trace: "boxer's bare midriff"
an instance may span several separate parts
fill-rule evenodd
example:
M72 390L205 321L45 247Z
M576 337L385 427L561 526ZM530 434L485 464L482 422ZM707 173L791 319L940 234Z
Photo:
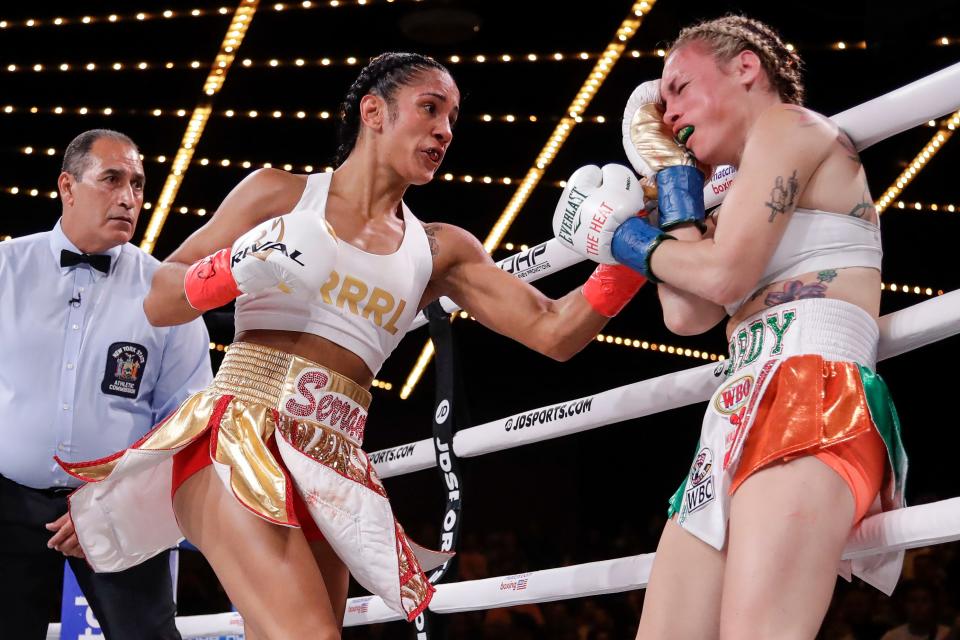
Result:
M741 322L762 310L798 299L811 298L826 298L843 300L861 308L875 318L879 316L881 276L880 272L874 268L853 267L840 269L813 272L773 283L755 292L750 300L746 302L727 323L727 337Z
M245 330L236 335L235 340L266 346L305 358L339 373L366 389L371 386L374 376L361 358L354 353L325 338L311 334L293 331L271 330Z

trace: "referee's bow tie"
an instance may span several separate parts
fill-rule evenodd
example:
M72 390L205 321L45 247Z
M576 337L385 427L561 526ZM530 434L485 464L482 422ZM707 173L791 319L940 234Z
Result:
M98 270L104 273L108 273L110 266L111 256L103 254L94 255L77 253L69 250L63 249L60 255L60 267L72 267L81 264L88 264L93 268Z

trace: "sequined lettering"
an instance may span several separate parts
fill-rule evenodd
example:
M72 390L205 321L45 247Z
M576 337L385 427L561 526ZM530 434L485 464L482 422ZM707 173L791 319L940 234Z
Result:
M722 374L728 376L740 369L757 361L765 351L765 335L768 328L772 334L774 342L769 350L768 356L780 356L783 351L783 339L797 317L795 308L783 311L767 314L763 320L756 320L747 327L732 335L729 344L729 363Z
M748 365L757 360L762 352L763 345L764 327L763 321L757 320L749 326L750 336L750 346L749 351L744 361L743 365Z
M355 407L343 421L343 427L345 431L352 434L354 432L358 417L359 413L359 408Z
M297 383L297 389L300 397L306 400L306 403L298 402L297 398L290 398L284 406L284 410L294 416L305 417L313 414L316 406L316 399L307 386L312 384L314 390L320 390L326 387L329 379L327 375L319 371L310 371L301 376Z
M782 351L783 346L782 341L784 336L796 317L796 311L792 309L781 312L775 314L771 314L766 317L766 323L773 332L776 338L775 344L771 351L771 355L779 355ZM782 317L782 321L778 323L778 319Z
M331 405L334 401L334 397L329 393L321 398L317 405L316 412L316 418L321 421L324 421L331 414Z
M737 369L741 368L744 364L747 349L749 342L749 337L746 329L741 329L736 336L737 343L736 347L739 354L739 359L737 365L736 364Z
M343 430L345 420L351 408L349 402L338 400L334 400L332 406L330 414L329 422L332 427Z

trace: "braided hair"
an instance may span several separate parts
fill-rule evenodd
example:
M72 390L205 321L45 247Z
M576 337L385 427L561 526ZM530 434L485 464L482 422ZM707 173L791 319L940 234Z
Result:
M669 49L673 51L692 42L702 42L710 48L718 62L726 63L745 50L752 51L758 56L771 84L785 103L803 105L805 91L801 78L802 62L797 53L786 46L777 33L769 26L758 20L740 15L727 15L716 19L705 21L683 29Z
M360 130L360 120L359 107L361 99L369 93L379 96L392 106L394 102L393 97L398 87L408 84L418 74L431 69L436 69L448 74L446 67L433 58L415 53L395 52L387 52L372 58L352 84L339 108L338 146L334 160L335 166L339 167L347 158L355 146Z

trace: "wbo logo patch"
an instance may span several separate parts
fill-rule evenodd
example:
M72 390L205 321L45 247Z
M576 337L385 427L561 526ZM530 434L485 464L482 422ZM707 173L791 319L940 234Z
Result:
M722 390L715 394L715 408L719 413L727 415L736 414L741 408L745 406L750 397L754 384L753 376L749 375L745 375L727 384Z
M133 399L137 397L148 357L148 351L144 346L130 342L117 342L110 345L107 354L104 378L101 385L101 391L106 394Z

